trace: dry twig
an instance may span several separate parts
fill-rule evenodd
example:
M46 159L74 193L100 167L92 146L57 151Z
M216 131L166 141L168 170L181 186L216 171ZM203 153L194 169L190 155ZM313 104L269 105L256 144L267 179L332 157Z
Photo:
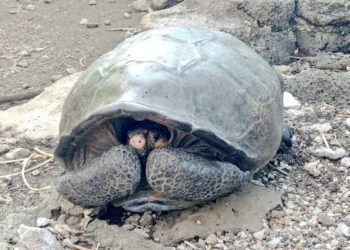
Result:
M52 161L53 160L52 158L45 161L46 162L41 163L38 165L31 168L25 170L24 173L27 173L35 170L44 166L48 163ZM21 172L18 172L6 175L0 176L0 179L5 178L13 177L14 176L20 175L22 174L22 170ZM26 157L25 159L27 159Z
M49 186L41 188L35 188L31 187L29 183L27 181L25 175L25 169L29 163L29 162L35 155L35 153L34 153L31 155L26 159L22 162L22 169L21 173L22 179L25 185L31 190L35 191L39 191L51 188L51 186Z
M136 29L134 28L114 28L110 29L106 29L106 31L136 31Z
M53 158L54 156L55 155L46 152L40 149L35 147L34 150L35 151L39 154L43 156Z
M321 137L323 141L327 148L331 148L330 147L325 136L321 131L320 133Z

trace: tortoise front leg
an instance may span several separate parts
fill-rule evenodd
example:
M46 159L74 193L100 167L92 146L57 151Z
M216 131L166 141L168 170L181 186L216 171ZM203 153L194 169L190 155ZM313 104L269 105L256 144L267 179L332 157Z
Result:
M141 166L136 152L132 149L123 145L115 146L105 152L100 156L86 161L81 168L70 172L64 175L60 181L58 187L58 192L70 201L85 207L101 206L115 199L122 198L134 192L140 181L141 177Z
M174 149L158 149L151 152L148 158L146 168L146 174L148 182L153 190L166 196L172 199L182 199L190 201L208 201L233 192L239 189L248 178L251 172L243 172L236 166L227 162L212 161L206 158L196 154L190 153L182 149L172 148Z

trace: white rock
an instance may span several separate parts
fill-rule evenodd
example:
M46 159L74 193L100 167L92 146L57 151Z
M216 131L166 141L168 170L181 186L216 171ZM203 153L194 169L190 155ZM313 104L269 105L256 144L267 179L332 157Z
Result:
M77 73L61 79L45 89L41 94L24 104L16 106L0 112L0 127L3 129L10 129L15 133L17 138L27 138L33 140L39 140L47 138L57 138L58 134L58 127L60 120L62 107L66 97L77 80L80 77L81 73Z
M145 227L152 224L153 222L153 218L149 212L145 212L142 216L139 221L139 224L143 227Z
M272 249L273 249L277 248L281 241L281 239L279 238L274 238L268 242L268 246Z
M292 94L288 92L284 92L283 94L283 98L284 108L291 109L299 109L301 108L301 104Z
M144 238L147 239L149 238L149 234L144 230L140 228L137 228L132 231L138 234Z
M336 229L335 231L336 235L341 236L349 237L350 236L350 232L349 227L344 223L342 222L338 224Z
M80 21L80 25L86 25L88 23L88 19L84 18L83 17Z
M218 237L214 234L210 234L205 240L206 243L210 245L214 245L215 244L219 241Z
M127 19L131 18L131 14L127 12L126 12L122 15Z
M319 161L315 161L315 162L306 163L304 166L304 168L308 173L309 171L309 174L315 177L321 176L320 175L321 173L319 169L318 168Z
M28 157L31 153L31 151L27 149L21 148L16 148L5 154L5 158L9 160L20 159L20 158L24 158Z
M295 119L296 118L301 117L305 115L305 112L301 110L293 109L287 109L285 112L286 115L290 117Z
M26 7L26 9L31 11L35 11L36 9L35 5L31 4L28 4Z
M341 148L337 148L334 150L331 149L326 147L322 147L315 149L311 150L311 152L314 156L331 159L332 160L336 160L342 158L346 155L346 153L345 149Z
M150 5L148 0L137 0L131 4L132 9L139 12L146 12L150 9Z
M10 150L10 146L6 144L0 144L0 154L6 153Z
M330 123L324 123L322 124L314 124L308 127L311 130L319 131L320 132L327 133L331 131L332 129L332 127Z
M350 168L350 157L345 157L341 160L341 164L342 166Z
M39 227L43 227L47 226L50 222L50 219L42 217L39 217L36 222L36 226Z
M345 124L348 129L350 129L350 118L348 118L345 120Z
M60 250L62 249L55 237L51 232L46 229L33 227L30 227L22 224L21 226L20 224L19 230L18 230L22 244L28 249L47 250Z
M263 228L263 230L253 233L253 237L258 241L261 241L264 237L265 231Z
M39 176L40 174L40 170L37 169L31 172L32 177L33 176Z
M291 72L292 70L292 68L288 65L274 65L273 68L278 72L282 74L287 74Z

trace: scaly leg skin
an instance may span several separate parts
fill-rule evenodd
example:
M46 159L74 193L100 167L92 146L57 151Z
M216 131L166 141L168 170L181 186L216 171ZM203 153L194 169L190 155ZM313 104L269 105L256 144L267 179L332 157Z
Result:
M153 190L166 196L172 199L181 199L189 201L205 201L212 200L218 197L237 191L250 176L250 172L243 172L236 166L227 162L212 161L204 157L186 151L182 149L173 148L171 149L158 149L151 152L148 158L146 168L146 174L148 182Z
M134 192L140 181L141 177L141 166L137 155L135 151L128 147L123 145L119 145L111 148L100 156L86 162L82 168L75 171L70 172L63 176L58 186L58 192L70 201L85 207L93 207L103 205L115 199L122 198Z

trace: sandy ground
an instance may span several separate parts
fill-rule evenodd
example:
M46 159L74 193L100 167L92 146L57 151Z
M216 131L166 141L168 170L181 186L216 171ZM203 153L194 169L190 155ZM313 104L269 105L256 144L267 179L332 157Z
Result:
M139 22L143 14L139 12L133 12L130 6L131 2L126 0L110 1L97 1L97 5L89 5L89 1L85 0L74 1L64 0L57 1L3 0L0 4L0 95L26 92L32 89L41 89L49 85L54 81L73 72L80 71L84 69L99 56L112 49L125 38L125 31L108 31L108 29L119 28L134 28ZM87 19L88 22L97 23L99 27L91 28L80 24L82 19ZM0 109L4 109L12 105L11 103L0 105Z

